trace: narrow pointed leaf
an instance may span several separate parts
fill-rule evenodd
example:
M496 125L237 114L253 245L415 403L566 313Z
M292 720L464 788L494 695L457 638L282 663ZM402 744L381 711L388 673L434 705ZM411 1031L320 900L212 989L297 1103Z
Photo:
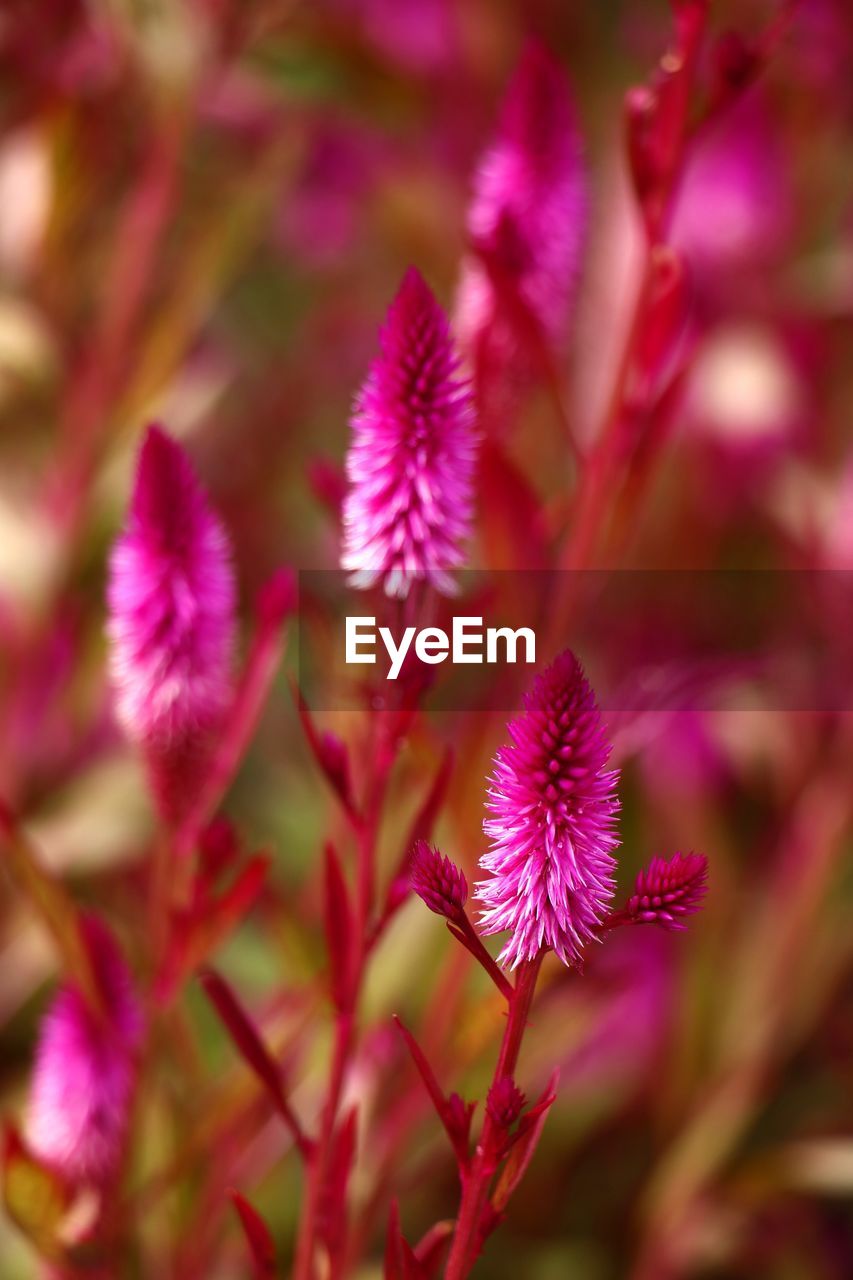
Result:
M64 976L74 981L85 994L88 1003L95 1012L102 1009L102 996L82 935L79 915L74 904L61 883L42 866L37 854L23 834L10 810L0 800L0 850L3 854L3 862L19 890L24 894L50 934L61 956Z
M423 1268L417 1256L402 1234L398 1202L393 1200L389 1216L383 1274L384 1280L426 1280L430 1273Z
M232 989L223 978L212 970L207 970L199 976L204 989L241 1056L267 1090L276 1108L284 1120L303 1154L308 1154L309 1144L286 1098L278 1064L273 1060L250 1019L243 1009Z
M247 1241L252 1260L255 1280L273 1280L276 1274L275 1255L275 1247L270 1231L262 1217L246 1199L236 1191L231 1191L231 1200L238 1215Z
M522 1133L512 1148L497 1181L491 1202L495 1213L501 1214L521 1181L532 1159L540 1138L548 1112L556 1096L556 1090L559 1078L559 1071L554 1071L541 1098L531 1110L535 1115L535 1119Z
M395 1014L394 1022L405 1042L432 1102L453 1146L459 1160L463 1161L467 1159L467 1135L462 1133L453 1123L448 1100L440 1086L425 1055L412 1034Z
M335 849L329 842L325 848L324 913L324 924L330 964L332 996L337 1008L343 1012L350 1007L352 998L352 983L354 934L353 915L346 883Z
M415 1247L414 1252L419 1263L423 1274L429 1280L437 1274L455 1226L454 1220L448 1219L437 1223L427 1231Z
M346 1238L346 1204L349 1181L355 1156L358 1112L355 1106L347 1111L336 1132L333 1142L325 1178L319 1215L319 1232L327 1247L331 1258L336 1259L340 1254Z

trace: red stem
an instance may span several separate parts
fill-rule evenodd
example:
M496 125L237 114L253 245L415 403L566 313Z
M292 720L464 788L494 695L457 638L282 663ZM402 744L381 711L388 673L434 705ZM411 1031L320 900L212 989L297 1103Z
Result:
M394 741L385 733L381 733L376 749L373 772L368 797L357 825L356 927L354 933L353 973L349 1006L336 1014L335 1039L319 1134L308 1167L308 1176L294 1259L293 1280L313 1280L317 1273L315 1262L319 1212L343 1085L355 1038L355 1022L361 985L369 949L370 917L373 905L377 838L386 788L396 752Z
M491 1184L495 1172L496 1126L486 1110L479 1143L469 1168L460 1170L462 1185L460 1209L445 1273L445 1280L465 1280L473 1266L479 1250L482 1219L488 1203ZM493 1085L505 1077L514 1074L542 960L542 952L533 960L527 962L520 970L509 1007L506 1026L492 1081Z

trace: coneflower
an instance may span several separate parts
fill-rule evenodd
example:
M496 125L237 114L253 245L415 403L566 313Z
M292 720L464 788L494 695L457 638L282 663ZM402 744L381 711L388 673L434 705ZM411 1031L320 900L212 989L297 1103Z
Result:
M492 845L479 864L492 875L477 885L477 895L484 908L480 921L487 935L509 930L511 935L499 959L512 967L536 957L543 948L551 948L565 964L578 964L586 944L594 938L613 895L614 851L618 844L614 826L619 804L616 794L618 772L606 768L611 748L604 732L594 695L575 656L567 650L535 680L532 691L525 696L525 712L507 725L511 743L501 748L495 757L484 830Z
M549 342L558 345L563 338L576 283L585 232L586 186L577 121L563 69L544 45L531 40L525 49L504 98L495 140L482 158L466 223L473 250L464 263L454 316L461 344L475 355L485 355L491 363L516 365L521 304Z
M167 816L173 816L207 737L219 722L231 696L235 603L236 594L228 537L209 503L185 451L159 428L150 427L140 452L126 529L116 542L111 556L108 589L110 672L115 691L117 717L129 738L145 748L158 797Z
M70 983L59 989L42 1023L24 1133L33 1154L58 1171L70 1184L102 1184L115 1174L120 1162L130 1112L136 1068L135 1058L142 1030L142 1016L129 971L113 937L101 922L91 917L84 920L83 935L103 1007L97 1012L89 1007L82 991Z
M707 889L708 864L705 855L676 853L671 859L656 857L638 874L632 895L616 918L623 922L656 923L670 930L682 930L686 928L682 918L698 911Z
M472 403L467 383L458 376L459 362L446 317L417 270L409 269L393 302L380 335L380 350L357 397L351 422L353 435L347 458L348 491L343 506L344 539L341 563L352 585L366 589L381 581L387 595L405 598L414 579L425 579L443 593L454 591L450 571L462 564L472 518L476 438Z

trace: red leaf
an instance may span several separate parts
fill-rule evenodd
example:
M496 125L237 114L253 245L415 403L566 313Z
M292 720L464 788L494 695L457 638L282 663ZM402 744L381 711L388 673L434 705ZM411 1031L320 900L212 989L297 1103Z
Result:
M424 1053L413 1036L395 1014L394 1021L408 1048L415 1065L451 1142L460 1165L466 1163L468 1158L468 1137L473 1106L457 1108L453 1111L447 1098L441 1088Z
M260 854L251 858L237 876L229 888L215 900L202 899L192 910L175 919L170 947L157 981L155 990L158 1002L164 1003L168 1001L190 972L205 964L230 935L255 903L263 889L270 862L269 856Z
M322 1198L318 1214L319 1232L329 1251L331 1258L335 1259L341 1252L346 1236L346 1202L347 1190L355 1153L357 1130L357 1107L352 1107L347 1112L338 1128L334 1138L325 1177ZM334 1275L336 1271L334 1266L330 1269Z
M555 1099L559 1073L555 1070L538 1102L533 1106L527 1116L523 1118L519 1133L501 1172L491 1199L492 1206L496 1214L500 1216L520 1183L532 1159L540 1138L548 1112ZM529 1118L530 1122L526 1126L523 1122Z
M270 1055L254 1026L230 987L223 978L212 970L206 970L199 977L206 993L223 1023L240 1055L265 1087L303 1154L309 1154L310 1145L285 1097L279 1066Z
M253 1269L256 1280L273 1280L276 1272L274 1243L270 1231L262 1217L245 1198L236 1191L231 1191L230 1196L242 1225L253 1261Z
M347 812L352 818L356 818L357 814L351 787L351 780L348 754L345 746L334 734L319 731L300 691L292 683L292 690L301 724L310 748L318 765Z
M411 1247L402 1234L400 1221L398 1201L394 1200L390 1206L383 1275L385 1280L427 1280L429 1273L425 1271Z
M415 1247L414 1251L424 1276L430 1278L436 1275L443 1258L446 1247L453 1233L455 1225L454 1220L445 1220L437 1223L427 1231Z
M324 925L330 962L332 996L338 1010L345 1011L349 1009L352 999L352 983L354 934L353 917L346 884L335 849L328 842L325 848L325 880Z
M388 890L382 918L382 927L387 923L411 891L410 876L410 863L413 850L418 840L429 840L435 823L444 803L453 768L454 756L452 748L447 747L433 781L414 819L403 848L402 856Z

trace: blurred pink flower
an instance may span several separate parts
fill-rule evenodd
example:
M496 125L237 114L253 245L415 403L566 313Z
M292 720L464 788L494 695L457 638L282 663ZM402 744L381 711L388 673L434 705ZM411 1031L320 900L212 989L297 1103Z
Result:
M353 585L364 589L381 581L388 596L406 597L414 579L427 579L437 590L452 594L455 587L448 571L463 563L463 545L469 534L472 516L476 439L473 409L467 384L457 376L459 363L446 317L419 273L413 268L407 272L380 335L380 351L357 398L351 423L353 435L347 458L348 491L343 506L344 541L341 562Z
M614 850L619 843L613 829L619 805L615 792L619 772L605 769L611 749L603 730L593 692L576 657L567 650L538 678L525 700L525 712L507 726L512 743L500 749L495 758L488 803L490 814L483 827L493 846L479 861L492 878L478 883L477 894L485 908L480 922L488 935L511 929L512 935L499 958L513 967L536 956L543 947L551 948L566 965L580 963L584 946L593 939L613 894Z
M682 251L695 272L714 283L713 273L723 268L730 270L766 263L784 244L792 224L792 194L780 140L765 102L752 91L716 125L698 140L688 164L676 204L671 231L672 243Z
M581 155L581 139L563 68L543 45L531 40L524 51L504 99L495 140L485 154L476 177L468 217L468 230L474 251L465 259L457 300L456 321L461 342L473 351L482 343L488 361L501 363L516 353L517 325L502 303L493 273L514 293L550 342L558 344L563 336L579 269L586 219L586 184Z
M198 736L217 723L230 697L235 603L235 588L229 543L225 530L211 508L189 460L179 445L157 427L150 427L141 450L126 531L118 538L111 556L108 588L110 664L118 717L129 738L139 743L172 746Z
M626 920L641 923L656 923L670 930L682 930L687 927L681 922L684 917L698 911L707 890L707 858L703 855L677 853L668 860L656 856L637 876L633 895L629 898L623 911L617 914Z
M461 869L424 840L418 840L414 846L410 870L412 887L428 908L437 914L452 919L458 917L464 908L468 894L467 880Z
M93 1013L77 986L67 984L59 990L42 1023L26 1123L26 1139L35 1154L73 1183L101 1184L117 1172L128 1122L134 1084L136 1052L142 1032L142 1016L129 971L114 939L102 922L90 917L84 921L83 934L103 1003L103 1012Z

